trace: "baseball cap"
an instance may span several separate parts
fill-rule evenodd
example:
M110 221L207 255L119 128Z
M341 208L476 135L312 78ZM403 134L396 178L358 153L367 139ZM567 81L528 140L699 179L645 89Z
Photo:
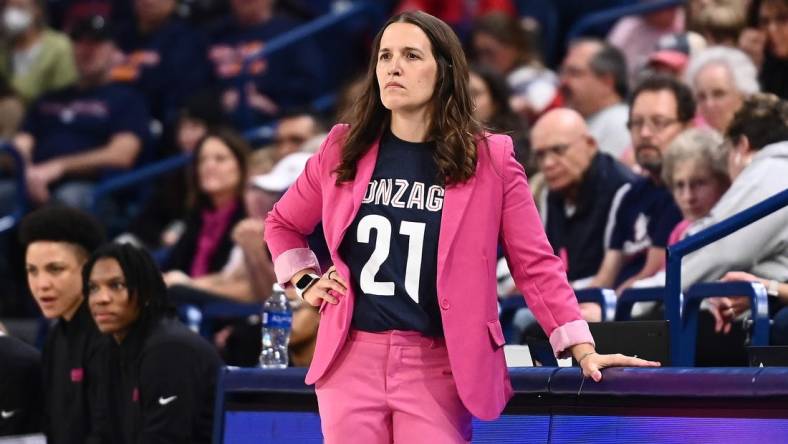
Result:
M266 174L255 176L251 181L254 186L265 191L279 193L283 192L292 185L303 171L307 161L312 155L311 153L297 152L288 155L275 164L271 171Z
M113 31L110 23L108 19L100 15L93 15L79 20L73 27L70 34L73 41L78 41L84 39L86 39L98 42L105 41L113 39Z
M692 55L706 46L705 39L697 33L691 32L683 32L664 35L660 38L654 51L649 57L648 65L663 65L675 71L680 72L687 66L689 59Z

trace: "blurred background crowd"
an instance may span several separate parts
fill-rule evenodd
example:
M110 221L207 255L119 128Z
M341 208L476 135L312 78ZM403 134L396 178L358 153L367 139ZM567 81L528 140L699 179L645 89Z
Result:
M262 236L264 216L300 173L329 130L355 103L371 40L381 23L393 13L419 8L451 24L466 46L476 118L492 131L509 134L525 169L550 242L575 288L606 287L623 293L627 288L664 285L665 247L787 188L788 169L788 0L704 0L641 2L633 0L431 0L0 0L0 135L6 142L0 165L0 213L3 217L0 262L0 318L12 333L34 342L40 328L39 313L27 285L23 253L13 228L26 211L56 203L93 213L102 223L108 237L147 247L157 260L175 304L196 307L213 301L258 304L270 295L274 270ZM769 289L773 344L788 344L788 293L788 235L784 211L685 259L682 284L723 280L759 281ZM735 298L712 299L701 323L701 364L743 365L748 301ZM255 365L260 350L259 317L227 316L205 331L228 364ZM308 365L320 316L309 306L296 310L291 341L293 365ZM507 340L516 343L539 333L526 307L507 313ZM591 14L646 3L656 7L605 21L584 22ZM498 280L501 300L518 295L501 257ZM636 306L634 316L649 319L663 317L659 304ZM584 318L601 320L599 306L583 304ZM310 243L328 259L319 228Z

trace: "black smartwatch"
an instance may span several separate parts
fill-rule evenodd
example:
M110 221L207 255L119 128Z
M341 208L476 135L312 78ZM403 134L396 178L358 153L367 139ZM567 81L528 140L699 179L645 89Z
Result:
M303 299L303 293L308 289L316 282L321 278L317 275L313 274L304 274L294 285L295 290L299 297Z

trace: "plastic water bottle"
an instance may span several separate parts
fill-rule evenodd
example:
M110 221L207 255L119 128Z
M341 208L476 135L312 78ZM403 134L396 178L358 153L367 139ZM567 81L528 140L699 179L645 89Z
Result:
M260 364L262 368L286 368L289 362L288 353L289 338L292 325L292 312L286 294L278 284L274 284L272 294L263 305L262 322L262 348L260 358Z

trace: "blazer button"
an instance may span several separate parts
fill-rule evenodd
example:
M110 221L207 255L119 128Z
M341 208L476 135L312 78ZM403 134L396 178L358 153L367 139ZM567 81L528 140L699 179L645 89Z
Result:
M448 300L449 299L444 298L440 300L440 305L442 309L447 310L450 308L450 304Z

